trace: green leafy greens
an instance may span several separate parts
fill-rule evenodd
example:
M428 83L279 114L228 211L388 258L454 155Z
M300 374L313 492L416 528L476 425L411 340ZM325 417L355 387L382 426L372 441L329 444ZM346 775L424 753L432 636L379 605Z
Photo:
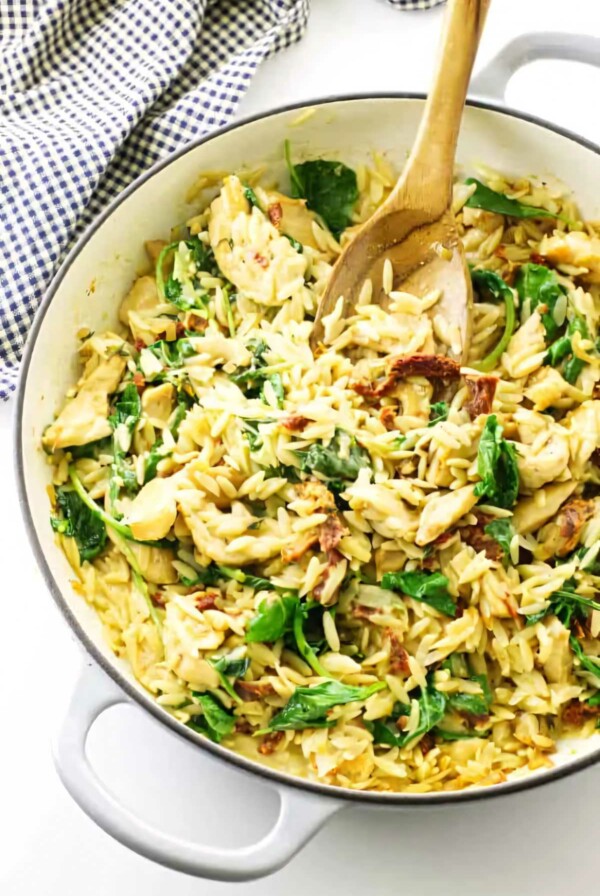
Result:
M266 403L265 392L265 385L268 381L273 389L277 402L278 407L282 408L285 396L281 374L268 365L265 359L265 353L269 351L269 347L264 340L253 339L248 342L247 347L252 353L251 364L247 367L240 367L230 375L230 379L241 388L247 398L259 398Z
M564 583L562 588L552 593L549 598L547 607L537 613L526 615L527 625L533 625L551 614L555 615L566 627L570 629L573 621L585 622L590 610L600 610L600 603L577 593L575 579L570 579Z
M430 684L425 688L421 688L419 700L419 722L415 730L408 733L401 731L396 724L397 720L402 716L409 716L412 708L399 703L395 705L392 715L385 720L365 721L365 725L371 733L375 743L402 748L431 731L439 724L445 715L447 703L446 697Z
M59 486L56 490L56 502L58 507L62 512L62 518L55 517L51 518L52 527L56 532L75 539L81 562L90 561L100 554L106 545L107 537L105 524L98 517L83 501L76 491Z
M449 579L439 572L432 572L416 570L404 572L388 572L383 575L381 584L383 588L398 591L420 601L427 603L439 612L451 617L456 617L456 603L448 591Z
M515 503L518 495L519 485L519 475L517 463L515 446L502 438L503 427L499 424L495 415L490 415L487 419L480 440L477 461L477 468L481 481L476 485L475 494L483 498L485 503L504 508L511 508Z
M321 728L330 727L335 724L335 720L328 718L329 711L339 705L365 700L376 692L386 687L382 681L366 687L349 686L335 680L328 680L312 687L298 687L284 708L270 720L268 731L299 730L306 728Z
M515 285L522 305L529 299L531 313L539 308L542 321L546 331L547 341L552 342L558 335L563 322L557 323L560 318L555 313L557 302L566 295L566 290L558 281L556 273L545 266L540 264L529 263L521 266L516 274Z
M527 205L522 203L518 200L510 198L504 194L493 190L475 178L469 178L464 182L468 185L476 184L476 189L466 203L467 207L481 209L503 215L524 219L529 218L544 217L562 220L566 219L545 209Z
M449 412L449 404L445 401L438 401L440 402L435 402L430 405L430 420L427 427L431 427L446 420Z
M503 552L505 562L508 563L510 558L510 545L515 532L511 522L507 519L495 519L484 526L484 532L496 541L500 546Z
M367 453L356 441L351 435L344 430L338 428L327 446L320 443L313 443L307 450L299 450L295 452L300 460L302 472L313 472L318 473L326 480L331 482L334 488L338 482L338 489L344 488L340 481L355 481L361 468L370 466L369 457Z
M449 708L459 713L475 717L483 717L488 715L493 698L487 677L484 675L472 674L468 678L479 685L482 694L473 694L461 692L449 694L447 696L447 703Z
M109 485L109 501L112 512L116 515L115 504L122 487L130 494L138 491L139 485L135 471L124 461L131 444L132 435L141 415L141 401L136 387L133 383L129 383L118 397L112 414L108 419L113 431L113 460Z
M161 251L157 259L155 271L158 295L181 311L200 310L205 309L207 297L205 293L201 293L190 299L183 297L183 282L172 274L164 281L164 270L167 260L171 254L177 252L182 244L189 250L191 259L197 271L191 278L190 282L193 290L199 288L197 274L201 272L207 273L212 276L218 276L219 270L212 249L204 244L196 235L186 240L177 240L166 245Z
M515 302L513 292L500 276L491 271L474 269L470 272L473 286L479 297L485 301L494 302L504 302L505 308L505 324L504 331L499 341L494 348L485 358L473 364L475 368L484 372L494 369L497 365L510 340L515 328L516 319Z
M214 742L219 743L226 737L232 733L235 727L236 721L235 717L225 709L218 699L207 693L193 692L194 701L202 708L202 717L198 720L196 716L187 723L190 728L209 737Z
M324 160L314 160L294 165L291 161L291 150L289 141L285 140L285 158L290 177L292 198L306 198L308 207L319 215L334 235L338 236L350 223L353 209L358 197L358 186L355 172L341 162Z
M208 661L217 672L223 688L234 701L241 702L241 699L235 690L230 680L231 678L235 679L242 678L245 674L250 666L250 662L249 658L233 658L227 655L216 658L212 657Z

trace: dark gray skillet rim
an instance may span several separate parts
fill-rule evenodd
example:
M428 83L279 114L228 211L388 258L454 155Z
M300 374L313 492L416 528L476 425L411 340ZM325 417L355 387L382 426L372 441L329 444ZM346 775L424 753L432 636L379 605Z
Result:
M265 767L214 743L190 730L173 718L147 695L137 690L101 653L73 614L52 574L37 536L27 500L24 472L22 420L26 381L33 351L45 315L73 260L113 211L153 175L184 155L216 137L256 121L301 108L327 105L338 102L389 99L425 100L424 93L385 93L336 95L293 103L234 122L192 142L152 167L139 177L116 197L82 235L62 264L44 297L36 316L28 338L22 362L16 402L14 452L19 502L32 549L53 599L84 648L111 679L131 698L172 731L224 761L273 783L295 788L332 799L385 806L428 806L488 799L534 788L560 779L591 766L600 760L600 749L567 764L544 772L539 776L525 778L479 790L423 794L386 794L345 789L310 781ZM504 114L539 126L569 139L600 155L600 146L580 136L537 117L496 103L468 99L467 105Z

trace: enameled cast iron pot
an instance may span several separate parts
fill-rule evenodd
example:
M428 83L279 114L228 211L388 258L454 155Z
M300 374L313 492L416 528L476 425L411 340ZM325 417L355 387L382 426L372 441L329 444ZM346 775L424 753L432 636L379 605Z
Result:
M423 107L423 96L397 94L327 99L314 102L315 114L289 131L302 108L293 106L230 126L187 147L149 171L118 196L82 238L61 267L39 311L27 345L17 401L16 468L21 504L32 546L53 597L89 657L66 718L55 740L55 760L62 780L74 799L104 830L134 850L162 864L195 875L224 880L247 880L266 875L283 866L335 812L352 800L384 810L494 797L557 779L600 760L600 736L560 745L554 768L540 770L497 786L458 792L411 795L345 791L271 771L206 740L170 717L137 683L128 667L111 653L104 641L97 616L69 585L70 567L53 540L46 489L50 472L40 448L41 433L76 378L76 331L83 325L102 330L116 323L118 305L143 260L143 240L166 235L172 222L186 219L184 192L203 169L230 169L265 162L279 175L284 174L280 150L285 136L292 137L296 153L327 157L336 152L349 164L364 160L372 149L384 150L400 165L412 142ZM228 762L266 780L280 795L280 814L271 832L255 845L238 849L210 848L173 837L149 826L117 801L97 777L86 758L85 741L92 723L105 709L119 703L136 704L178 735L196 743L199 763ZM600 65L600 40L582 36L533 34L515 40L478 76L472 94L495 98L494 102L470 101L465 111L458 152L459 164L468 169L479 160L508 173L554 174L573 189L586 217L600 219L600 147L551 125L503 106L503 91L511 74L529 60L546 57L568 58Z

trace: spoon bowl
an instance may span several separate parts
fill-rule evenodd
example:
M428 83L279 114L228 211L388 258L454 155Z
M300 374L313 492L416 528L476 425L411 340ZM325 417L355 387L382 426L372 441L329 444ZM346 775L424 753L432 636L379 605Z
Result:
M387 199L357 233L338 258L318 309L311 339L314 350L323 340L323 319L334 310L339 299L343 298L343 318L351 314L366 279L370 279L373 287L371 302L385 305L390 291L402 290L420 297L439 289L440 297L430 310L435 333L446 354L459 362L465 359L471 334L472 288L463 248L451 206L457 138L474 60L490 0L450 0L436 73L413 149L397 183ZM392 285L383 274L387 259L392 265Z

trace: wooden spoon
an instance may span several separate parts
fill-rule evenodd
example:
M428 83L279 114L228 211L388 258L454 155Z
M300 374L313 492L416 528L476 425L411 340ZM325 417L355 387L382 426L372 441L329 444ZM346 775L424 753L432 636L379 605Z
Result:
M371 278L373 286L373 302L385 303L387 297L382 287L384 261L389 258L393 268L393 289L401 289L419 296L439 287L443 294L431 311L431 315L440 315L454 337L446 353L459 361L464 360L470 340L472 309L471 281L451 206L456 146L462 113L481 32L490 0L449 0L441 49L433 85L428 97L414 146L404 169L388 198L356 234L335 263L330 281L319 305L311 338L311 346L316 349L323 336L322 318L332 312L340 296L344 298L343 317L350 315L366 278Z

